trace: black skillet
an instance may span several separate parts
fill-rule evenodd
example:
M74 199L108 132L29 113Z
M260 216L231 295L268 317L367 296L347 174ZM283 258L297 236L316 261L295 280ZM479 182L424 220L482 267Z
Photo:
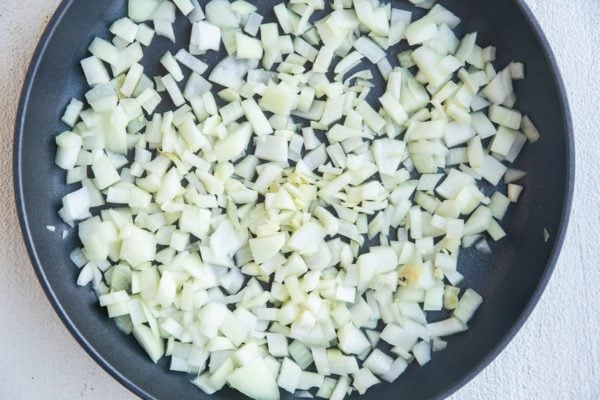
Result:
M508 237L493 246L493 256L467 250L461 258L461 271L466 277L465 284L477 290L486 299L467 332L450 338L447 350L435 354L432 362L421 368L412 366L393 384L378 385L361 398L368 399L436 399L446 397L470 380L498 355L522 325L539 299L554 267L565 233L571 201L574 171L573 136L567 101L555 60L540 28L522 0L441 0L442 4L455 12L463 21L459 28L463 33L477 31L479 45L493 44L498 47L498 68L515 59L526 64L527 79L518 83L519 108L532 117L542 134L542 139L534 145L527 146L515 164L530 173L522 182L526 188L520 202L512 208L504 224ZM94 36L107 36L109 23L126 14L126 1L86 0L67 0L61 4L41 40L30 67L22 94L16 127L14 150L14 174L17 204L23 233L34 267L50 301L68 329L90 355L122 384L141 397L161 399L242 399L243 395L231 390L224 390L212 396L206 396L190 384L188 375L168 372L165 359L157 366L152 364L133 338L119 332L97 304L93 291L75 286L77 271L68 259L69 251L77 245L76 233L72 232L64 241L59 232L53 234L44 228L48 225L62 226L57 215L61 197L75 188L64 186L64 172L54 166L54 136L66 128L58 119L71 97L81 98L86 86L78 63L86 54L87 47ZM168 48L177 49L164 38L157 38L146 56L147 65L156 67L158 58ZM181 16L176 27L179 43L187 42L190 27ZM258 1L261 14L268 15L277 1ZM410 8L408 1L394 1L397 7ZM549 232L549 240L544 240L544 228Z

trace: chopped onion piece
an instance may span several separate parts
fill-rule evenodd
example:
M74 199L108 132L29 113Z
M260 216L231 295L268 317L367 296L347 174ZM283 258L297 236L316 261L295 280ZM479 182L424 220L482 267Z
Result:
M438 31L437 25L434 19L429 17L424 17L416 21L415 21L408 26L405 31L405 36L408 42L411 46L422 43L426 41L431 39L437 35Z
M376 64L386 57L385 51L369 38L362 35L353 45L356 50L361 54L367 58L371 63Z

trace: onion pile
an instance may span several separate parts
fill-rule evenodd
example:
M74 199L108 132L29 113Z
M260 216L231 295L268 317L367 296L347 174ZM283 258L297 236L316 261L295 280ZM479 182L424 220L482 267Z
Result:
M489 240L498 241L506 235L499 222L524 188L516 183L526 173L510 167L527 141L536 142L540 135L530 119L513 108L517 100L512 81L524 78L524 65L512 62L498 73L493 65L497 49L477 46L477 32L458 38L454 32L461 19L431 0L412 0L414 13L372 0L293 0L273 7L274 22L269 22L247 1L211 0L203 9L196 0L129 0L128 16L111 24L112 41L95 37L81 66L90 87L83 101L72 99L61 120L70 128L56 137L56 164L66 171L66 183L80 187L63 198L59 216L77 230L82 244L70 256L79 269L78 285L92 284L100 303L123 332L132 334L154 362L169 355L171 369L196 375L191 382L209 395L228 385L255 399L279 399L280 388L301 397L319 397L338 400L355 391L362 394L375 384L395 381L414 359L421 366L446 347L444 337L465 331L483 298L472 289L459 289L463 277L457 260L462 247L490 253ZM178 13L185 15L192 27L188 46L162 56L163 76L148 77L142 64L144 49L155 40L176 40L173 28ZM201 56L224 48L226 55L211 67ZM447 317L431 323L428 313L447 310ZM375 93L375 80L385 81L383 93ZM507 187L494 189L503 179Z

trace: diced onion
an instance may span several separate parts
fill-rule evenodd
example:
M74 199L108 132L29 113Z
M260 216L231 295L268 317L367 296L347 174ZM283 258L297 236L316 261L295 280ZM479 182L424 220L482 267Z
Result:
M301 398L319 397L340 400L355 391L362 394L382 381L393 382L414 362L424 366L451 343L441 339L466 330L484 299L471 288L462 289L465 278L459 258L461 248L491 254L494 242L508 235L501 224L523 192L526 173L511 166L526 144L542 137L530 118L514 108L518 100L513 81L526 78L524 65L515 61L496 73L496 47L479 47L476 31L459 38L453 30L462 22L454 13L431 0L410 0L415 6L430 10L414 21L412 13L372 0L335 1L330 11L322 0L293 0L273 6L273 20L265 20L253 3L245 0L210 0L203 9L198 0L128 0L128 15L110 24L110 39L94 38L81 65L88 87L84 101L72 99L61 116L68 129L56 136L56 165L66 171L65 183L79 186L63 197L59 215L68 225L77 227L81 245L69 256L78 269L76 285L92 285L100 303L122 332L132 334L154 363L170 356L170 370L195 374L192 384L211 395L227 385L254 399L280 399L280 388ZM156 67L147 64L143 53L157 35L174 41L178 13L191 23L189 42L170 46L160 59L161 76L145 75ZM445 319L433 321L431 313L447 311ZM411 47L397 55L395 46L405 42ZM385 90L378 92L374 80L384 78ZM503 179L507 189L491 189ZM221 42L227 56L220 57Z

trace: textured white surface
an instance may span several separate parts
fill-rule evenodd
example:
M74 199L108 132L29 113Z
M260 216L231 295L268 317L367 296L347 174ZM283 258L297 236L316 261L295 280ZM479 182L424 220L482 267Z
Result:
M523 328L500 356L478 376L455 394L451 399L572 399L585 400L600 399L600 289L600 269L597 264L600 234L597 228L600 217L598 187L600 182L598 129L600 125L600 67L599 63L600 45L600 6L593 0L527 0L545 32L557 57L569 96L575 130L577 173L574 207L566 242L555 272L539 304ZM21 84L36 43L59 0L0 0L0 223L0 272L0 327L0 399L133 399L132 395L100 368L75 342L52 309L35 277L19 231L12 190L12 145L14 120Z

